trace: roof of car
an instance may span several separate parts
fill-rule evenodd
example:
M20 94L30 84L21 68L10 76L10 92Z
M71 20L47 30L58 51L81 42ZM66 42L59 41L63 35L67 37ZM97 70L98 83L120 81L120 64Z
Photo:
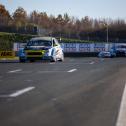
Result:
M37 37L30 39L33 40L43 40L52 41L53 38L54 40L54 37Z

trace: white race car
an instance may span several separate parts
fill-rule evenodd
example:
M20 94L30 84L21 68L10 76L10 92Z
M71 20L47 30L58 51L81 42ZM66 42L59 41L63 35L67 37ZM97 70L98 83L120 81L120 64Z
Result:
M57 60L62 61L64 60L64 56L63 49L62 50L61 46L56 38L52 37L35 37L37 38L33 38L26 44L25 48L19 50L19 58L20 62L30 61L41 60L48 60L52 62L59 61Z

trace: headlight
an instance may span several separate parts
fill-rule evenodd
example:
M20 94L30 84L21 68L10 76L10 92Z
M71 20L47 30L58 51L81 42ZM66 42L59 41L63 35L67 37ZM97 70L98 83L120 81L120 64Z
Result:
M44 56L49 56L50 51L48 50L46 50L44 54Z

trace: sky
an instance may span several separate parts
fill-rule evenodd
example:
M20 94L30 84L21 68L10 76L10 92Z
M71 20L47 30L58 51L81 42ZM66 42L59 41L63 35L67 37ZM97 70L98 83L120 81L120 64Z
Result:
M126 0L0 0L0 4L1 4L5 5L6 9L12 14L18 7L22 7L29 13L33 11L33 10L37 10L39 12L45 12L49 15L52 15L50 14L57 16L58 14L62 14L67 13L71 16L73 16L80 19L86 16L88 16L92 18L98 18L96 19L105 18L118 19L118 18L126 20Z

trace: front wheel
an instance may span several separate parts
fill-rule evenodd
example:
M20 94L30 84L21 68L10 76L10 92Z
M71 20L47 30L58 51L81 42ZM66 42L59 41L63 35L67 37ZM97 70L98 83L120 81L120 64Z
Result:
M19 62L22 63L26 62L25 61L25 59L19 58Z
M56 57L51 57L50 62L56 62L57 61Z
M28 60L31 62L35 62L35 60L33 59Z

